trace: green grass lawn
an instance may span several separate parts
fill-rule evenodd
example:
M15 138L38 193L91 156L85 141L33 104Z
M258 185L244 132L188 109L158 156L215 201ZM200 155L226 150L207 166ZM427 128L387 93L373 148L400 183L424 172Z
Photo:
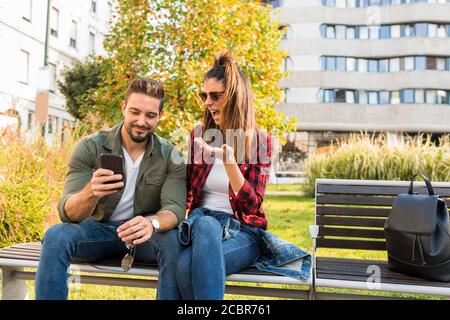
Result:
M265 208L269 223L269 231L297 245L306 251L311 252L312 244L309 232L309 225L314 224L314 199L306 196L292 195L285 196L279 195L268 195L265 199ZM86 300L84 299L95 300L99 299L110 300L126 300L155 299L156 294L156 290L152 289L147 289L91 285L81 285L81 288L70 291L69 299ZM356 258L362 258L385 259L385 255L381 253L344 250L332 250L320 249L317 254L324 256L325 255L342 256ZM252 297L226 294L226 299L263 299L265 298ZM27 281L30 299L34 299L34 281ZM327 289L326 292L356 293L361 294L367 294L367 292L351 292L348 290L342 290ZM399 297L412 297L404 294L390 294L390 296ZM431 298L426 296L413 296L416 298ZM261 285L262 286L272 287L275 285ZM299 188L293 185L289 188ZM290 191L298 191L296 190L287 190ZM383 293L375 293L380 295Z
M283 184L285 185L268 184L266 190L269 191L299 191L297 192L303 191L303 185L301 184Z

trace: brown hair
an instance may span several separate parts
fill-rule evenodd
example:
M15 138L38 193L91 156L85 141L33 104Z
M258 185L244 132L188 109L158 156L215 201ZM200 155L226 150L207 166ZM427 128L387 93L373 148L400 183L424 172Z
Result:
M241 129L244 133L251 129L256 129L256 122L253 104L253 94L248 80L238 67L234 58L229 51L223 51L215 60L213 65L206 75L204 81L213 78L223 83L225 90L224 94L222 98L223 104L220 115L220 128L215 124L210 112L205 108L203 123L203 132L209 129L217 128L221 130L224 135L228 129ZM245 137L245 158L248 159L250 155L250 148L252 136ZM226 141L227 137L225 137L225 141L237 151L234 141Z
M147 95L154 98L159 99L160 103L159 111L162 112L163 108L165 97L164 89L161 83L156 80L151 79L147 78L139 78L133 80L129 85L126 92L125 98L125 102L127 102L129 97L133 93L139 93Z

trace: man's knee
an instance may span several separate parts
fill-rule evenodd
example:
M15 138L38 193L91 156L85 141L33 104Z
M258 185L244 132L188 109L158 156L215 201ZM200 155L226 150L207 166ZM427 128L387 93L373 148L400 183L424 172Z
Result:
M178 235L178 231L177 229L173 229L171 230L163 233L159 233L157 238L158 246L160 251L176 251L179 253L181 250L181 245L179 241Z
M58 224L52 226L47 230L43 239L43 243L44 247L55 246L61 246L66 244L71 243L76 239L76 234L80 232L77 229L77 225L65 223L62 224Z

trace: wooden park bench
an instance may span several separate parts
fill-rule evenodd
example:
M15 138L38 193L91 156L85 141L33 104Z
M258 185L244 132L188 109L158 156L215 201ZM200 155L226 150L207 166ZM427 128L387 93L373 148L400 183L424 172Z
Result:
M71 272L70 281L74 283L119 286L147 288L157 288L158 270L155 265L139 263L135 263L131 269L126 273L121 269L119 260L108 260L91 263L81 263L74 260L70 267ZM227 277L226 293L233 294L302 299L309 297L311 286L311 279L303 281L267 272L262 272L253 267ZM28 243L0 249L0 266L3 275L2 286L2 300L21 300L29 298L25 280L34 280L41 251L41 243ZM277 287L262 287L254 284L264 284L277 284ZM279 285L285 285L281 289Z
M410 182L400 181L385 181L318 179L316 185L315 225L312 229L313 241L313 262L312 275L308 281L300 281L274 274L259 271L253 268L231 275L227 279L226 293L234 294L303 299L344 299L361 298L368 299L381 297L368 294L356 294L324 292L324 288L359 290L368 291L368 293L381 292L416 294L428 294L440 296L450 296L450 283L434 282L397 273L389 270L385 259L363 258L375 250L387 256L383 226L385 219L389 214L394 198L397 194L406 193ZM93 263L80 263L73 260L71 270L82 273L73 278L83 284L93 284L151 288L156 288L158 271L154 265L136 263L128 273L123 272L118 261L101 261ZM27 295L25 280L34 280L41 248L39 243L28 243L0 249L0 267L3 273L2 299L25 299ZM450 208L450 183L433 183L435 192L445 198ZM343 249L358 250L358 260L339 253ZM417 181L415 189L422 194L426 193L425 185ZM260 283L286 285L282 287L259 287ZM327 256L322 255L321 249L328 249ZM330 256L330 249L337 253Z
M339 179L316 179L315 223L316 228L312 227L313 239L316 235L313 258L313 298L374 298L373 295L338 294L321 292L317 289L325 288L363 290L372 293L376 291L381 292L450 296L450 283L434 282L398 273L387 269L387 260L382 260L362 257L371 257L369 252L376 251L381 252L387 259L384 229L384 223L391 210L394 198L397 194L407 193L409 182L402 181L343 180ZM450 182L432 182L435 193L443 197L450 208ZM414 190L421 194L427 194L424 182L414 182ZM358 250L358 259L351 258L342 253L342 249ZM324 256L320 251L325 248L329 256Z

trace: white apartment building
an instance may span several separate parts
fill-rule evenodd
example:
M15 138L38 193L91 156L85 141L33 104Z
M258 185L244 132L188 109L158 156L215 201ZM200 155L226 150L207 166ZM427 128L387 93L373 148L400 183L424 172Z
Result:
M440 134L450 132L450 0L278 0L269 2L275 7L273 16L287 32L281 46L289 53L284 66L290 75L279 84L285 92L285 100L277 109L298 118L297 132L289 134L288 144L284 148L284 154L290 154L288 158L280 160L278 171L302 171L302 160L310 153L338 138L358 131L387 132L393 137L401 133L431 133Z
M45 127L45 133L47 140L51 140L53 135L59 132L65 123L74 120L65 109L65 99L57 89L57 82L64 67L93 54L104 54L103 41L105 34L110 30L113 11L113 0L0 0L0 41L1 45L0 58L0 113L18 113L21 133L31 136L37 134L37 129L35 123L35 106L37 90L42 84L42 80L39 76L39 71L44 65L44 60L47 16L47 4L50 3L48 62L50 73L50 91L48 120Z

